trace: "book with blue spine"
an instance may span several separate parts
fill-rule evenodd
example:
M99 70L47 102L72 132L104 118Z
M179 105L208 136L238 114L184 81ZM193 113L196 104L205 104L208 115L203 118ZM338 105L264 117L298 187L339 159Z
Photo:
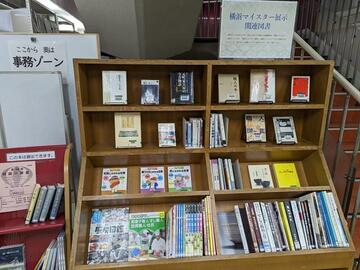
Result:
M320 192L316 193L319 194L321 201L323 205L324 213L325 214L328 225L330 231L330 235L332 238L333 243L334 247L339 247L339 242L336 236L334 225L332 222L330 212L329 205L328 207L327 201L325 197L326 196L326 192Z
M324 203L322 200L320 193L316 192L315 196L316 198L317 203L319 207L321 217L322 217L324 229L328 244L329 244L329 247L335 247L335 243L334 239L332 235L330 222L326 213L325 212L325 208Z

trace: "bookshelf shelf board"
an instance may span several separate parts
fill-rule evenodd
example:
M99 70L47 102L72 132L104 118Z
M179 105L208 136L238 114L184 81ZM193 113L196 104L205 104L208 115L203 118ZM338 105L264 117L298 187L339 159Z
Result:
M253 200L276 199L283 199L296 198L305 194L318 191L329 191L332 189L328 186L307 186L309 187L291 188L279 188L257 189L250 189L232 190L228 190L214 191L214 195L216 200L226 201L227 200Z
M189 191L187 192L170 192L148 193L131 194L111 195L83 196L82 201L97 207L98 206L125 205L132 204L156 204L167 203L186 202L199 201L209 194L209 191Z
M165 112L170 111L168 112L175 111L204 111L206 107L205 106L189 105L176 106L156 105L131 105L133 106L125 105L109 105L111 106L104 105L100 105L98 106L84 106L83 109L84 112L131 112L154 111L163 111Z
M248 111L257 110L296 110L317 109L323 109L325 108L324 104L315 104L307 103L309 104L293 103L286 103L278 104L280 103L270 104L257 104L241 103L239 104L231 104L211 105L210 109L213 111L229 111L244 110Z
M0 227L0 235L4 235L8 234L19 233L31 232L39 230L53 229L57 229L62 228L65 224L65 219L64 215L59 215L56 220L52 221L48 220L47 221L34 224L24 224L24 218L17 218L11 219L4 221L1 222Z

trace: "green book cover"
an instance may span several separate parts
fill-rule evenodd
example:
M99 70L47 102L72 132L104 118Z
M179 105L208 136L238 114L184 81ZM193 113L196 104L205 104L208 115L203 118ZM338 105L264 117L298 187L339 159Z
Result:
M129 214L129 245L128 247L129 261L150 260L161 258L166 256L165 226L165 212L161 211L161 212L133 213Z

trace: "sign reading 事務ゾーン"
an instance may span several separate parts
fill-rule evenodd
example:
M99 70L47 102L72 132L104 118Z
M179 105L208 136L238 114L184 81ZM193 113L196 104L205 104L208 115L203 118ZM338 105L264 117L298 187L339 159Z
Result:
M249 59L253 58L257 59L262 58L290 58L291 52L294 28L296 14L297 2L283 1L255 1L233 0L223 0L222 4L221 25L219 47L219 58L234 58Z

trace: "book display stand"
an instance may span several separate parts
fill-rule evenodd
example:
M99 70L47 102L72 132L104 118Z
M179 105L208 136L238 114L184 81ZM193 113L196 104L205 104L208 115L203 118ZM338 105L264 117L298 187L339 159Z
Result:
M215 230L215 241L219 242L219 228L216 216L218 212L234 210L234 205L250 201L268 201L292 199L316 191L331 191L336 194L322 149L329 103L333 61L233 61L139 60L94 60L78 59L74 61L82 146L82 158L74 232L70 265L71 269L138 269L155 270L176 269L236 269L240 270L259 269L351 269L355 251L344 217L341 214L341 221L349 241L349 247L232 255L222 255L217 244L217 255L148 261L99 264L88 266L87 261L91 210L100 207L129 207L131 213L158 211L168 211L175 203L199 202L206 196L210 196ZM166 171L169 165L190 165L192 176L192 191L178 192L169 192L166 180L165 192L144 194L140 192L140 167L164 166ZM272 164L278 162L295 162L301 186L297 188L281 188L251 189L247 165L252 164ZM115 148L115 135L114 114L119 112L139 112L141 116L142 148ZM215 190L212 181L210 160L217 158L239 159L242 178L242 189L228 190ZM249 103L250 87L250 73L251 69L274 69L276 74L275 103L271 104ZM102 70L127 71L127 105L103 105L102 86ZM170 72L185 72L193 72L194 103L190 105L171 105ZM126 194L101 195L102 169L109 167L128 167L128 183ZM218 104L218 74L239 74L240 104ZM202 118L204 124L202 148L185 148L183 144L182 119L191 117ZM210 113L220 113L229 118L228 137L227 146L219 148L210 148ZM298 143L289 145L277 144L272 119L276 116L293 116ZM266 122L266 142L246 143L245 136L245 114L264 114ZM294 103L290 101L292 76L311 76L310 101L306 103ZM159 80L159 94L160 100L158 105L141 105L141 80ZM160 148L158 138L158 123L175 123L176 135L176 147ZM338 199L336 198L337 209L341 209Z

